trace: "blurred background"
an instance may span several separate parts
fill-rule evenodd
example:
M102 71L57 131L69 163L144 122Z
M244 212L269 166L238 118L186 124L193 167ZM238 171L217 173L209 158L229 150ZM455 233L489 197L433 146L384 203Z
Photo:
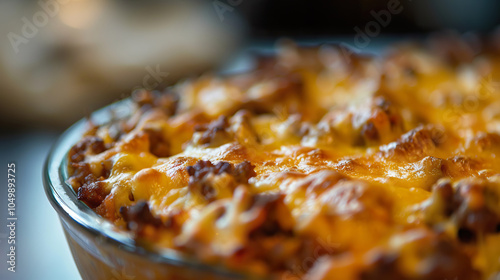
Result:
M362 46L367 34L371 40L375 37L416 35L446 29L467 32L473 31L484 32L492 31L500 22L500 2L493 0L359 0L348 1L318 0L307 1L289 0L226 0L186 1L146 0L141 1L121 0L66 0L4 1L0 2L0 111L2 126L65 127L97 108L128 95L136 88L162 88L180 79L219 67L240 47L257 42L272 41L282 36L319 41L343 37L348 44L356 46L356 41ZM357 41L349 37L358 36Z
M327 41L342 42L361 51L373 49L389 41L419 38L436 31L449 30L465 35L471 32L489 33L498 31L500 23L500 0L359 0L345 1L323 0L209 0L205 1L129 0L42 0L38 1L16 0L0 0L0 154L2 158L2 186L7 184L7 163L15 162L17 166L18 264L16 273L6 272L6 226L0 226L0 279L79 279L79 275L73 262L56 215L47 201L43 192L41 176L43 162L52 143L66 127L100 107L128 96L137 88L163 88L177 81L198 75L206 71L226 71L240 67L248 50L270 50L278 38L287 37L303 42L321 43ZM6 187L0 189L0 217L5 224L7 214Z

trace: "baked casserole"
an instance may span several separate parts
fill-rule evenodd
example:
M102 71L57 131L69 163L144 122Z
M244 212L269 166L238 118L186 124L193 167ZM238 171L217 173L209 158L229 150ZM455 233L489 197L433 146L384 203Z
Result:
M290 42L283 43L274 55L256 57L255 69L250 72L223 76L207 75L169 87L162 92L141 90L134 93L135 109L128 118L99 126L89 121L87 134L69 151L69 182L81 200L98 214L134 236L137 243L146 248L171 248L203 262L257 275L297 279L344 279L349 280L388 279L497 279L500 275L500 40L494 37L468 40L452 36L434 37L425 43L397 45L378 56L354 53L343 46L300 47Z

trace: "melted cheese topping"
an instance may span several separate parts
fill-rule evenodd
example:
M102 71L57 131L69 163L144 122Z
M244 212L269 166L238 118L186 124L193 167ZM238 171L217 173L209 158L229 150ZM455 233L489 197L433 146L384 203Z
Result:
M206 261L212 261L262 274L284 273L287 279L377 279L391 277L399 279L462 279L486 279L500 272L499 257L500 201L500 82L500 57L498 53L482 52L468 61L450 62L443 54L415 46L397 47L384 57L366 57L347 55L338 47L303 48L287 45L273 58L264 58L255 72L222 78L207 76L178 85L159 97L147 92L138 92L136 112L127 120L93 129L88 137L98 137L106 148L96 151L83 144L83 159L73 160L71 182L83 200L103 216L132 231L136 229L120 210L144 201L155 219L161 220L162 226L151 226L143 217L144 230L136 231L139 237L159 246L178 249ZM234 166L249 161L256 174L243 183L229 172L204 174L203 181L190 175L186 169L202 160L214 163L226 162ZM95 205L86 191L97 183L103 196ZM281 203L256 205L255 201L270 195L279 195ZM82 164L87 166L94 179L78 180L76 174ZM447 268L432 267L428 262L449 263ZM252 252L256 243L264 253ZM272 255L274 262L266 260L265 254ZM172 104L165 96L174 96ZM166 105L175 104L173 111Z

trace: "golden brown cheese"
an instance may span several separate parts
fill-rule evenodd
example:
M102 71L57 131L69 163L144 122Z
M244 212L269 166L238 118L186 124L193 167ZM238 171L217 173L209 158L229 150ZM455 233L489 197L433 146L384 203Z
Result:
M342 47L329 46L302 48L287 42L274 57L257 58L257 67L253 72L224 77L203 76L160 92L139 91L134 94L136 108L129 118L91 129L70 152L70 182L81 200L118 226L135 234L138 241L178 250L204 261L263 275L281 276L285 279L491 279L500 273L500 70L500 49L485 39L483 52L469 54L467 42L455 37L438 39L440 48L411 45L393 47L385 56L371 57L346 53ZM462 49L444 48L442 43L458 41Z

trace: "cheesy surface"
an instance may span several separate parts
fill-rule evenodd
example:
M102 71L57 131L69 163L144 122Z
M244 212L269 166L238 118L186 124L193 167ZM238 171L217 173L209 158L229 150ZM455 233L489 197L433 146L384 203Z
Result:
M431 38L427 43L398 45L377 57L351 53L340 46L299 47L289 42L282 45L273 57L256 57L256 69L251 72L220 77L208 74L159 92L139 91L134 94L135 108L129 118L100 126L89 123L89 130L69 153L70 183L82 201L118 227L133 233L141 245L180 250L204 262L218 264L259 275L268 275L290 279L495 279L500 271L500 40L494 37L472 42L452 35Z

